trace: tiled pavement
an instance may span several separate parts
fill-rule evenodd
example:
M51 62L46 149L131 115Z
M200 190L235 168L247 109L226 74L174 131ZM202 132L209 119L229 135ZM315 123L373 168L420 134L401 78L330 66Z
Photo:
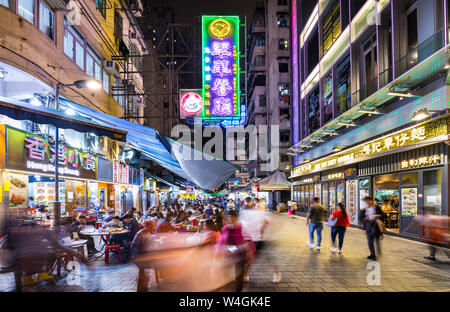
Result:
M428 253L426 245L408 240L386 235L383 240L383 254L378 259L381 281L380 285L368 285L367 276L373 269L366 268L369 262L366 258L368 251L364 232L358 229L349 228L346 233L342 256L329 252L330 240L330 229L326 226L323 232L322 250L319 252L310 250L305 244L307 236L305 218L274 215L266 236L271 242L257 260L250 271L250 282L246 284L244 291L334 292L339 291L386 291L390 292L405 291L450 291L450 262L443 253L438 253L439 263L432 263L422 257ZM101 258L88 269L82 266L81 286L69 286L64 278L54 284L41 285L25 288L25 291L136 291L137 270L134 264L115 264L105 265ZM13 291L13 274L2 274L0 278L0 291ZM282 274L282 281L277 284L272 283L273 270L267 258L277 263ZM158 291L152 277L150 291Z

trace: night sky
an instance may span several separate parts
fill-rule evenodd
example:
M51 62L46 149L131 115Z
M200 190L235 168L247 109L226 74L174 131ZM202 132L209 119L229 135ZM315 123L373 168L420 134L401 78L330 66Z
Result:
M193 21L196 15L197 16L208 14L217 15L240 15L242 22L244 15L247 15L247 24L251 21L254 9L258 0L154 0L149 3L155 6L173 7L175 14L175 22L180 23L189 23Z

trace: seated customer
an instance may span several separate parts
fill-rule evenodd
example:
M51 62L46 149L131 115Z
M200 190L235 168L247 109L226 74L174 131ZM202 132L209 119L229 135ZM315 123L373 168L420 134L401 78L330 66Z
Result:
M109 228L123 228L124 226L123 224L120 220L119 216L113 216L111 221L108 222L103 224L102 228L106 229Z
M80 239L87 240L87 244L88 254L92 255L98 252L95 247L95 243L93 237L87 235L83 235L80 233L87 224L86 223L86 216L81 214L80 214L77 219L77 220L72 223L69 227L68 232L71 234L72 240L74 237L73 233L77 233L77 234Z
M112 208L110 211L109 209L107 216L106 215L103 219L102 226L107 223L111 221L112 221L113 218L115 214L115 212Z

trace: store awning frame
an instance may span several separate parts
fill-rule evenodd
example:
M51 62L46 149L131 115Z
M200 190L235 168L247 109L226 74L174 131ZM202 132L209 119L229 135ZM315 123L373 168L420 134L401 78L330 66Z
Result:
M30 104L25 102L15 100L0 96L0 114L8 116L10 118L18 120L29 120L41 124L51 124L62 129L72 129L76 131L90 133L100 136L105 136L117 141L126 142L126 136L128 132L109 127L100 125L70 116L65 116L64 114L58 113L55 110L44 107L30 107Z

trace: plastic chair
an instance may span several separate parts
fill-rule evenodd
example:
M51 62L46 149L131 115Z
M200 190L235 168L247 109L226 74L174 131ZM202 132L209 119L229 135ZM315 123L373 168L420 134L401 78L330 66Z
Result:
M106 246L105 247L105 263L108 264L109 264L109 252L116 249L118 257L120 262L122 261L121 252L121 250L120 245L108 245Z

